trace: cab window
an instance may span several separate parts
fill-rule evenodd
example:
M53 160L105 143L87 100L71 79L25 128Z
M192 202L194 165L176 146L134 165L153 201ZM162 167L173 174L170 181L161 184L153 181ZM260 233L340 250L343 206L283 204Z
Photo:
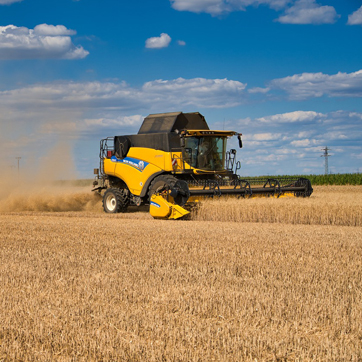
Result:
M194 168L212 171L216 171L224 169L224 158L226 146L226 137L208 137L186 137L185 142L184 157L186 162L190 164Z

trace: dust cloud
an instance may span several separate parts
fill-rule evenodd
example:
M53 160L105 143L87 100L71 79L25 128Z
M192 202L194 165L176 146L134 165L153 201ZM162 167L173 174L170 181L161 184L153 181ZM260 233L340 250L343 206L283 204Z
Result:
M53 212L78 211L97 212L101 212L101 200L100 196L90 191L92 187L91 181L83 181L77 180L77 174L73 158L70 144L66 142L58 142L51 150L41 157L32 156L32 152L20 159L18 169L17 160L14 156L13 166L9 168L9 162L0 161L0 169L2 170L0 180L0 212L13 212L30 211Z

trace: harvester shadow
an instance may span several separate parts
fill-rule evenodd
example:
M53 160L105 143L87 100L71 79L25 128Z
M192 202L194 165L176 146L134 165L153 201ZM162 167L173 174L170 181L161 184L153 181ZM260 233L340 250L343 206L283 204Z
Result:
M129 206L127 209L127 213L148 213L149 211L149 205L142 205L140 206Z

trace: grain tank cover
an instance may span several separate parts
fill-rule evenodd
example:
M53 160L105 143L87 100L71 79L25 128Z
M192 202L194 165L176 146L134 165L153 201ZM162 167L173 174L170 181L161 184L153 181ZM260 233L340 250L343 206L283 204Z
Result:
M138 133L139 134L164 133L168 133L175 132L175 130L191 129L204 130L210 130L203 115L197 112L191 113L175 112L170 113L151 114L145 118L143 123Z

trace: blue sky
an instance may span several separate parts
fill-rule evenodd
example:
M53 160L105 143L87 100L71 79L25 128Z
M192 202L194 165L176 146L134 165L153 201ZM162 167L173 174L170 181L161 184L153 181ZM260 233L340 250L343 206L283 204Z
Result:
M92 169L98 165L99 140L108 136L136 133L144 117L151 113L174 111L198 111L204 115L212 128L236 130L244 134L244 148L238 152L242 175L281 174L320 174L324 172L323 146L331 148L330 173L362 172L362 0L197 0L120 1L70 0L55 1L33 0L0 0L0 119L1 165L10 168L17 164L16 156L21 156L21 167L36 168L38 164L59 164L57 177L66 178L70 172L78 177L92 177Z

